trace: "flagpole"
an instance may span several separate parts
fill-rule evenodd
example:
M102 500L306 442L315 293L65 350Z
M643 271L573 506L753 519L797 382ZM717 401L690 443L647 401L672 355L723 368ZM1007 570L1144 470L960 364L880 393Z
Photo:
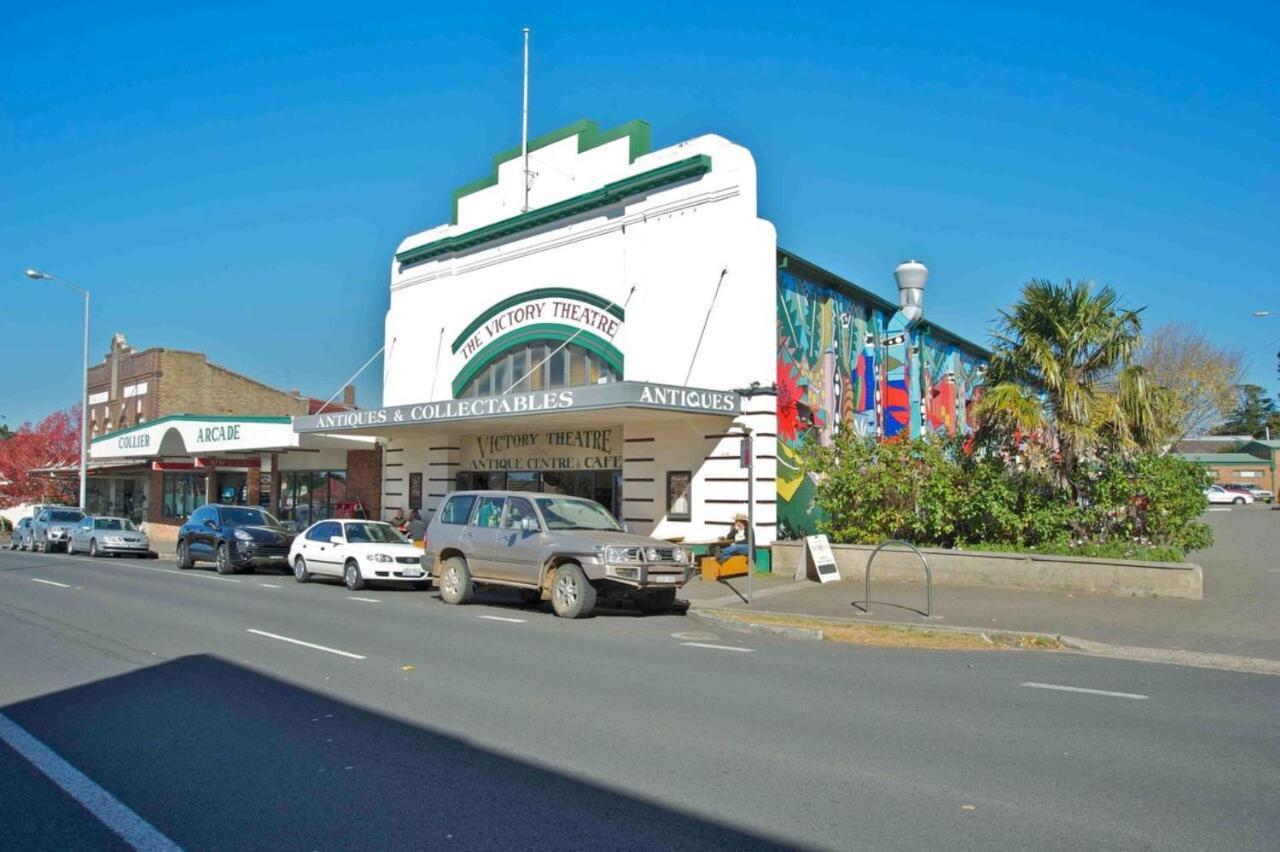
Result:
M522 212L527 212L529 208L529 171L528 148L528 91L529 69L529 50L530 28L526 27L523 30L524 43L523 76L522 133L521 149L523 174L522 173L523 191Z

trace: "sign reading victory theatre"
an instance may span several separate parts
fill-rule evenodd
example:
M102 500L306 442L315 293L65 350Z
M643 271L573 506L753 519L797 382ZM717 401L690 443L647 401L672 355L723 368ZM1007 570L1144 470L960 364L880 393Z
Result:
M522 343L545 341L553 344L570 340L594 353L622 374L622 354L613 343L625 320L625 309L600 296L583 290L564 287L546 287L515 294L489 307L472 320L450 344L457 368L453 384L455 396L479 373L514 347Z
M461 445L461 465L464 470L505 471L611 470L621 468L619 430L612 428L591 428L587 429L536 431L468 436Z

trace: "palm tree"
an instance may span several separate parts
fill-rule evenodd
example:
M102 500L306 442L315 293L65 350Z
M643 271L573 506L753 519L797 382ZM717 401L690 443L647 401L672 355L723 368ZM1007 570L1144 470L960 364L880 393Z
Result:
M1058 484L1078 496L1081 461L1107 451L1125 452L1149 447L1155 439L1152 398L1141 367L1133 362L1141 345L1141 310L1121 307L1117 293L1107 285L1095 291L1092 281L1056 283L1034 279L1024 285L1020 301L1007 310L1002 309L993 338L993 354L987 373L987 388L978 409L984 434L1007 437L1016 432L1035 437L1047 450L1047 463Z

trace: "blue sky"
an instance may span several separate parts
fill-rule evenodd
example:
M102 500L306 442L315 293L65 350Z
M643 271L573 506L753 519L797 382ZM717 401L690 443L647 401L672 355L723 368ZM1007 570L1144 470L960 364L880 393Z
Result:
M100 358L116 330L136 345L188 348L269 383L326 397L381 345L391 253L403 235L447 220L451 188L485 174L492 153L519 142L520 26L533 27L532 135L590 116L605 126L638 117L652 122L655 147L712 131L751 147L759 165L761 213L777 225L781 245L889 297L895 262L917 256L932 268L925 304L933 319L976 341L1026 278L1090 277L1114 285L1156 325L1171 319L1196 323L1216 339L1250 353L1250 379L1276 389L1273 354L1280 345L1279 14L1266 3L931 4L449 4L116 4L49 3L8 6L0 18L0 362L7 366L0 411L13 426L79 400L80 305L74 294L21 277L24 267L39 266L93 290L92 357ZM357 385L363 404L381 402L378 364Z

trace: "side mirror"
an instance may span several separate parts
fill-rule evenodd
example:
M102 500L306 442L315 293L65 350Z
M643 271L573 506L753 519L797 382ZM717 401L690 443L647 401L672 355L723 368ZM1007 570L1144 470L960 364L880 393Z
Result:
M521 519L520 525L520 529L525 532L530 532L537 531L539 528L536 520L531 517L525 517Z
M346 542L342 536L331 536L329 540L330 543L336 545L344 544Z

